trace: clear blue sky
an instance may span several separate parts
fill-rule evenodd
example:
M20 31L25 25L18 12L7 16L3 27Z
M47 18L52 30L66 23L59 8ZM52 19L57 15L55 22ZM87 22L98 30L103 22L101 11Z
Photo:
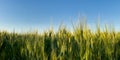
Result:
M94 25L97 21L98 17L98 15L100 15L101 23L102 24L106 23L109 24L111 23L114 24L116 29L119 29L120 17L120 1L118 0L0 0L0 29L4 29L11 30L15 28L17 30L31 28L37 28L41 30L45 28L49 28L52 23L54 25L55 29L59 26L62 21L64 21L64 22L67 26L71 26L71 19L75 22L78 17L78 15L86 16L88 24L90 25Z

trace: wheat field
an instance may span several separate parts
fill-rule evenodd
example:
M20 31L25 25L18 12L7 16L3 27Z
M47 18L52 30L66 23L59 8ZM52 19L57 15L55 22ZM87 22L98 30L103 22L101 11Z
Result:
M44 31L44 33L40 34L36 31L31 33L24 33L22 34L14 32L1 31L0 34L0 60L119 60L120 58L120 33L113 30L111 31L109 31L106 27L104 31L101 31L100 27L98 26L95 32L91 32L93 31L86 26L88 25L83 25L79 24L79 25L73 27L74 29L73 31L69 31L69 30L63 27L60 27L57 32L53 32L55 31L53 29L47 30L49 31Z

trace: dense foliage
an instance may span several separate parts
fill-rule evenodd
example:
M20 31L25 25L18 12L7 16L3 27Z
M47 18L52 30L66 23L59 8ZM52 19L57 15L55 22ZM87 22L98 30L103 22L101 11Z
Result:
M11 33L3 31L0 32L0 60L119 60L120 58L120 33L112 31L108 31L107 28L105 31L101 31L99 28L95 31L97 32L93 32L89 29L85 27L81 26L78 26L74 28L74 31L70 31L65 28L61 28L56 32L55 32L52 30L46 31L42 34L36 33L38 32L28 33L21 34L19 33L15 33L13 32Z

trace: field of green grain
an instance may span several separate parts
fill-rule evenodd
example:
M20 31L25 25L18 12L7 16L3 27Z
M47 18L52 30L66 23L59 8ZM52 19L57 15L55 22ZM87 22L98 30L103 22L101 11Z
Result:
M73 29L73 31L69 31L68 29L64 28L64 26L59 28L57 32L53 32L55 31L52 29L49 30L42 33L41 34L36 31L31 33L19 33L3 31L0 32L0 60L119 60L120 58L120 33L115 31L111 29L111 32L106 26L104 31L101 31L100 27L98 26L95 32L91 32L93 31L86 26L88 25L83 25L79 24L76 26L72 27Z

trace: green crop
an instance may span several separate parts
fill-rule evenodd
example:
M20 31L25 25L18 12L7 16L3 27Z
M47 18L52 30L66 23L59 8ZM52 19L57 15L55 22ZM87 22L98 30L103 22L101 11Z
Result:
M56 32L52 29L48 31L43 32L45 33L39 34L38 32L28 33L23 33L23 34L12 32L1 31L0 34L0 60L119 60L120 58L120 33L118 32L116 32L111 29L113 31L109 31L107 27L106 27L104 31L101 31L100 27L97 28L96 32L92 32L92 30L88 28L86 24L79 24L76 26L74 26L74 30L72 31L67 30L64 26L59 28L60 29Z

